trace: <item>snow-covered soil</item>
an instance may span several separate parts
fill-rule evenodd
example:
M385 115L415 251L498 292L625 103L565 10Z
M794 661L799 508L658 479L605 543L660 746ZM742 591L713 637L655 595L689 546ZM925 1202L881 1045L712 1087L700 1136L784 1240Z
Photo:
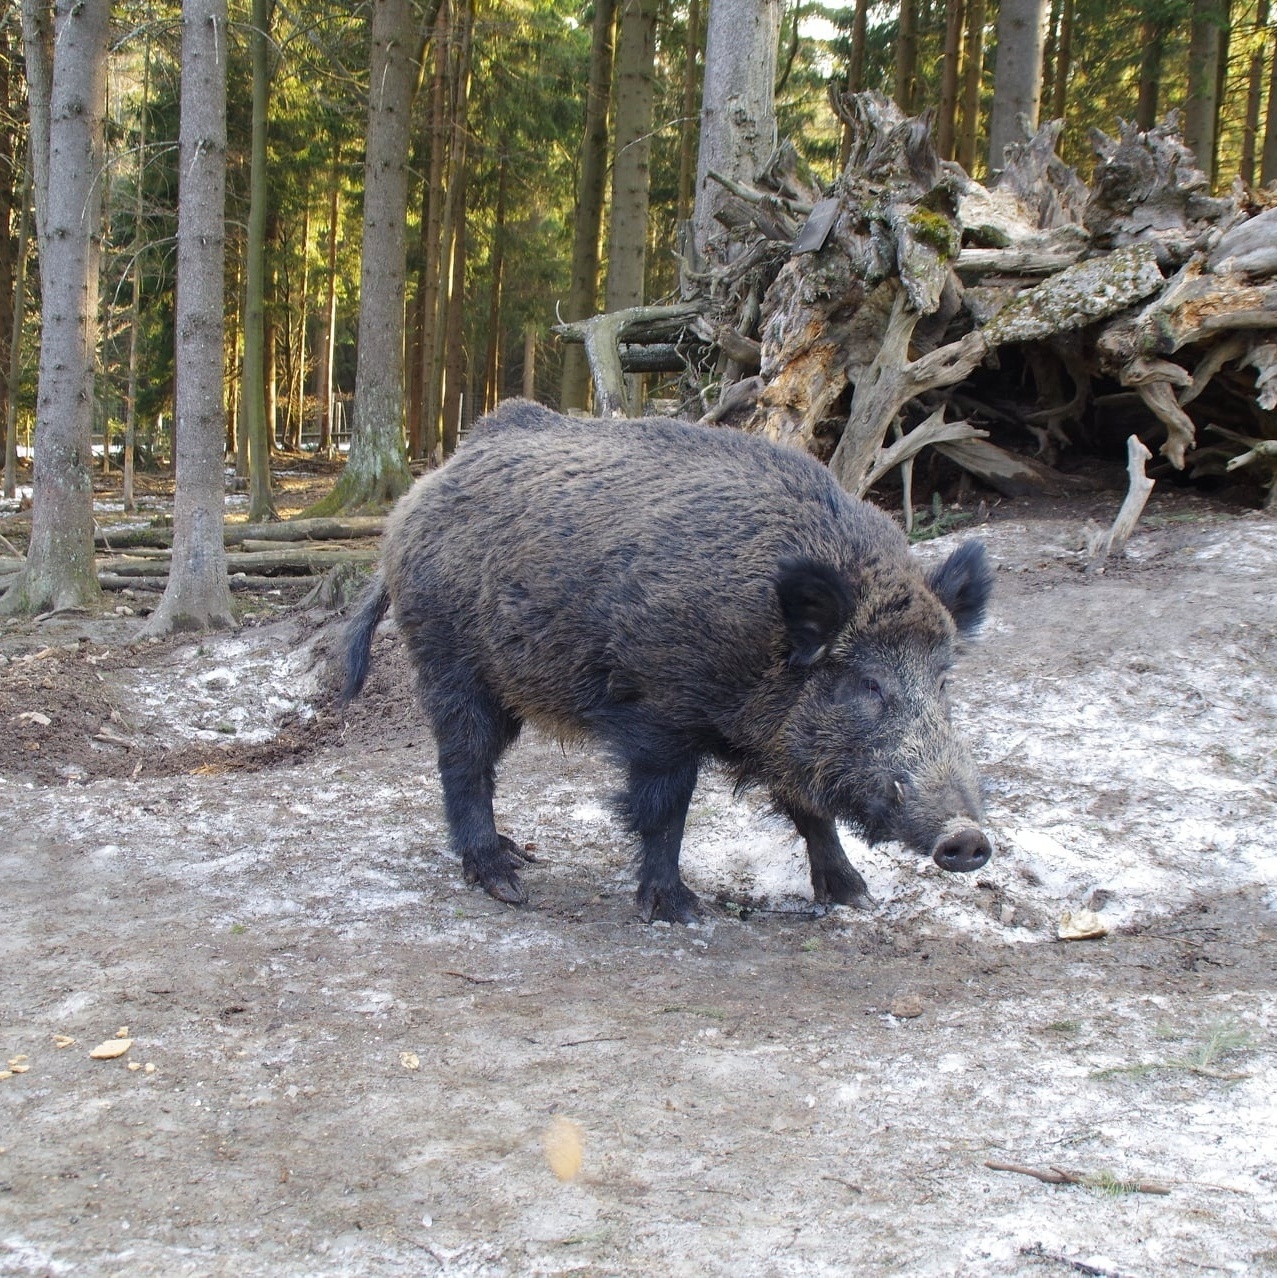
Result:
M0 1229L0 1273L33 1274L1120 1274L1277 1273L1277 853L1277 523L1155 498L1126 558L1086 576L1081 520L1009 517L981 530L1000 571L987 636L964 657L956 706L986 777L995 859L977 875L948 876L904 848L846 841L879 906L815 915L801 847L786 825L712 775L697 790L684 853L685 876L712 908L699 928L644 925L634 917L628 846L606 805L616 779L597 753L531 737L503 765L497 802L501 826L536 850L529 907L513 911L466 887L446 847L432 752L393 632L382 636L368 693L339 719L329 707L334 631L316 618L267 610L236 634L131 647L135 618L70 618L0 632L0 917ZM1098 914L1098 939L1058 940L1062 915ZM132 1046L115 1060L88 1057L125 1027ZM988 1163L1076 1175L1057 1185ZM919 547L925 558L947 554L951 538Z

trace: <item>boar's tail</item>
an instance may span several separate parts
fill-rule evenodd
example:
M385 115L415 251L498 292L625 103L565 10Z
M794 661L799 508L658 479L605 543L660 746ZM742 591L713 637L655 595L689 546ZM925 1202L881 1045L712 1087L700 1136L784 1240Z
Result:
M369 671L372 639L377 626L389 608L390 596L383 577L379 572L374 578L362 601L358 612L350 623L347 633L346 678L340 698L341 705L349 703L361 690Z

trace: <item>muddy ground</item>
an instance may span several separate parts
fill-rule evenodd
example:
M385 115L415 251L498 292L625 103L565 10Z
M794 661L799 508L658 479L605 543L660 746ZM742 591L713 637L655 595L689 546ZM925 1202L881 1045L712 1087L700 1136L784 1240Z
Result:
M900 847L848 845L879 903L873 912L813 913L799 845L785 826L711 776L693 801L685 875L712 908L701 927L648 926L634 916L627 844L607 811L611 769L593 752L529 738L503 766L498 807L501 826L536 849L529 907L511 910L466 887L445 843L430 741L409 697L395 634L383 630L370 689L345 716L331 710L332 617L291 608L288 593L250 600L238 634L136 645L137 616L62 616L0 630L0 1273L100 1275L909 1274L1277 1274L1277 913L1277 522L1158 494L1122 562L1084 574L1085 516L1108 521L1121 494L1058 514L1001 503L981 530L999 567L994 616L962 667L957 709L986 775L995 860L976 876L950 877ZM1062 913L1097 911L1106 936L1067 943L1056 938ZM1073 1173L1081 1183L1053 1184L988 1163ZM91 1048L127 1039L124 1055L94 1061ZM952 537L918 549L931 559L955 544Z

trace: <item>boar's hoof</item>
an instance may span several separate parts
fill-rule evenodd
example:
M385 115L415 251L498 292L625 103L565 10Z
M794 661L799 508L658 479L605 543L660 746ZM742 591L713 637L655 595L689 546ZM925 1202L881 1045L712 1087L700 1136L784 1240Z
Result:
M471 884L479 884L495 899L513 905L526 904L528 897L517 871L520 861L529 859L513 841L505 836L499 836L499 851L480 856L467 853L463 855L463 865L466 881Z
M985 865L990 857L992 849L989 840L977 827L967 827L945 837L937 844L933 854L934 861L942 869L952 872L968 872L976 870Z
M827 906L842 905L864 910L872 910L877 903L870 893L863 877L849 863L842 866L826 866L812 871L814 901L817 906Z
M637 904L642 917L648 922L661 921L691 925L701 917L703 910L698 897L680 879L671 887L641 886L637 894Z

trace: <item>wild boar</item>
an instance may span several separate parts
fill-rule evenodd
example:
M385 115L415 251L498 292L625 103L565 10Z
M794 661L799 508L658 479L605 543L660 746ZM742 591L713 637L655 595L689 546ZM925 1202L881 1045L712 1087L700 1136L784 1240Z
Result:
M958 641L981 625L993 578L982 544L968 541L924 576L890 518L844 492L815 459L742 433L666 420L571 420L525 401L508 401L478 425L454 460L415 483L388 521L379 571L349 628L346 700L365 682L374 630L391 605L419 679L419 693L436 739L447 821L467 878L503 902L524 903L519 846L496 830L492 803L497 763L528 721L558 735L599 740L625 773L616 809L637 840L638 907L645 918L692 922L701 907L678 870L685 819L700 769L708 760L723 764L742 787L761 786L806 842L815 901L865 906L872 899L840 843L835 822L844 819L872 841L899 839L950 871L974 871L990 858L974 766L951 721L946 684Z

